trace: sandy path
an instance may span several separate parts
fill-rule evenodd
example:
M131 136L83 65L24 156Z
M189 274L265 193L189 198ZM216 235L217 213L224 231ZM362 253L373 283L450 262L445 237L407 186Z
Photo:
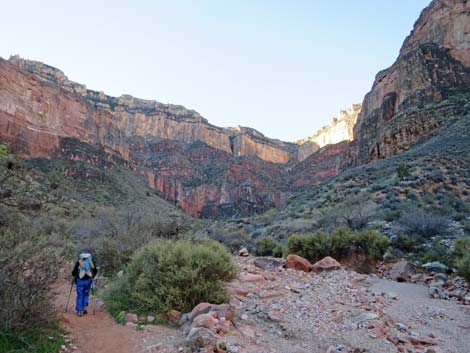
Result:
M70 290L70 282L60 281L55 289L56 295L55 305L62 317L64 328L72 335L74 344L78 348L74 352L89 353L140 353L139 344L142 334L134 328L119 325L106 313L98 310L95 315L91 313L83 317L77 317L74 310L75 302L75 286L72 294L68 312L64 313L68 294Z
M428 295L428 290L425 286L409 283L400 283L376 278L371 281L373 285L370 290L380 292L392 292L398 294L398 300L386 311L389 317L410 327L411 331L417 332L424 336L432 333L442 342L442 346L448 351L458 353L470 353L470 307L458 304L453 301L438 299L431 299Z

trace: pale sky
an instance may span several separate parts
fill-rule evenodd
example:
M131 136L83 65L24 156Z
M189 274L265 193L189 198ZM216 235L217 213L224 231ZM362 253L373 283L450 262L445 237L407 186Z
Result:
M415 21L429 0L338 0L332 1L308 0L222 0L112 1L104 0L58 1L42 0L2 0L0 56L6 58L13 54L43 62L61 69L69 78L90 88L115 96L126 94L167 103L180 104L197 111L216 126L251 126L268 136L286 141L294 141L311 135L341 110L361 101L372 85L375 74L393 63L404 39L410 32Z

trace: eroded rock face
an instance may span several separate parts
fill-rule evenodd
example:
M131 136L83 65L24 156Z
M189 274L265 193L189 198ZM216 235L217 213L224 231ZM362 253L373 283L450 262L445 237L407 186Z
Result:
M434 0L422 13L409 37L405 41L396 62L389 68L378 73L371 91L365 97L354 131L354 141L351 145L349 153L342 165L342 169L355 165L389 157L409 148L444 124L465 114L468 110L457 97L470 94L470 3L462 0ZM444 107L438 104L446 100Z
M354 136L353 133L354 126L361 110L361 104L354 104L349 109L340 111L339 116L332 119L330 123L314 134L306 139L298 141L299 146L298 151L298 157L299 161L303 161L321 148L330 145L336 144L345 141L352 141Z
M160 191L166 199L174 202L187 213L196 217L218 217L236 214L252 214L280 204L286 197L280 185L285 185L284 176L288 165L295 162L297 145L267 138L257 131L247 128L221 128L211 125L196 112L179 106L138 99L130 96L110 97L101 92L87 90L85 86L72 82L59 70L41 63L13 57L8 61L0 59L0 140L9 144L13 152L30 157L48 157L57 156L94 162L86 153L76 153L72 148L62 149L63 140L71 138L101 148L114 160L120 159L138 174L142 175L152 187Z

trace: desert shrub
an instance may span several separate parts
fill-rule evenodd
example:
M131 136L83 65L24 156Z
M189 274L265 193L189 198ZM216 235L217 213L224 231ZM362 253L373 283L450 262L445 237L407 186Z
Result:
M394 248L406 253L413 252L418 244L416 239L412 237L406 235L400 234L393 239L391 244Z
M210 238L219 242L226 246L230 252L235 253L239 250L242 246L248 249L252 249L252 240L245 234L239 231L233 231L226 233L221 230L217 230L211 234L209 234Z
M20 332L14 331L8 332L0 332L0 352L17 353L44 353L59 352L61 351L61 347L64 343L63 337L59 334L53 334L49 333L47 334L30 331L24 331Z
M398 219L401 215L401 210L395 210L391 211L388 211L384 213L384 220L388 222L394 221L394 220Z
M397 222L401 229L404 234L408 235L412 235L425 238L429 238L433 236L442 234L446 232L449 223L449 219L443 216L435 214L431 214L420 212L410 212L403 214Z
M407 165L403 163L401 163L397 168L396 172L397 172L398 177L400 180L404 180L406 177L410 176L410 167Z
M354 253L361 253L370 258L381 259L388 248L389 244L388 238L373 230L367 230L357 231L346 227L342 227L335 230L330 234L322 232L312 233L295 234L289 237L287 245L287 252L299 255L308 259L315 261L327 256L332 256L338 259L347 257Z
M120 270L130 259L131 254L131 250L115 239L109 238L101 238L94 244L93 249L93 253L101 272L106 275L112 274Z
M465 278L470 283L470 237L464 237L456 240L454 244L454 248L452 256L454 264L458 271L459 275Z
M305 233L295 234L291 235L288 239L287 246L287 252L290 254L296 254L310 260L318 260L330 254L331 243L331 239L329 234L324 232L319 232L315 233Z
M26 227L15 229L0 229L0 297L2 301L0 308L0 332L31 332L35 333L45 332L56 329L54 312L50 303L52 298L51 287L57 276L57 267L61 266L56 254L45 246L46 242L45 238Z
M255 254L258 256L269 256L282 257L282 246L278 243L274 241L271 237L261 237L256 243L256 247Z
M228 252L220 243L211 240L196 242L185 240L157 240L138 250L124 270L124 276L116 279L104 296L109 310L115 315L123 310L139 313L161 313L174 309L185 312L189 311L200 302L220 303L229 301L222 282L230 280L235 276L235 270Z
M378 232L374 230L363 230L354 232L352 236L352 247L354 251L366 254L368 257L376 259L381 259L385 253L389 246L388 238L382 235Z
M338 215L341 223L349 228L356 230L364 229L374 216L377 212L377 205L375 202L369 201L366 202L359 197L354 197L340 210Z

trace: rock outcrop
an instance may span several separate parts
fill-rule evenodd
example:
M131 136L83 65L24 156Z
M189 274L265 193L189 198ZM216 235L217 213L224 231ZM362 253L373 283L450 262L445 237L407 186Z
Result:
M463 0L434 0L423 12L415 24L412 32L406 39L394 64L389 68L378 73L371 91L365 97L354 131L354 140L342 166L343 170L351 166L389 157L408 149L419 141L438 129L442 125L463 115L468 110L458 98L470 94L470 2ZM445 102L441 107L440 102Z
M160 191L166 199L174 202L186 212L195 217L229 216L233 214L252 214L280 204L287 196L281 191L287 166L296 161L297 145L271 139L250 128L220 128L210 124L196 112L180 106L139 99L131 96L110 97L101 92L90 91L84 86L71 81L59 70L39 62L26 60L15 56L8 61L0 59L0 140L9 144L13 152L29 157L52 157L57 156L74 159L83 159L93 163L92 158L77 153L71 148L63 149L64 140L73 138L81 142L102 148L110 159L123 161L138 174L143 176L151 186Z
M330 145L339 143L345 141L352 141L354 136L353 133L354 126L361 110L361 104L353 104L352 107L346 110L341 110L338 117L334 117L329 124L318 131L313 135L296 143L299 145L297 157L299 161L303 161L321 148Z

